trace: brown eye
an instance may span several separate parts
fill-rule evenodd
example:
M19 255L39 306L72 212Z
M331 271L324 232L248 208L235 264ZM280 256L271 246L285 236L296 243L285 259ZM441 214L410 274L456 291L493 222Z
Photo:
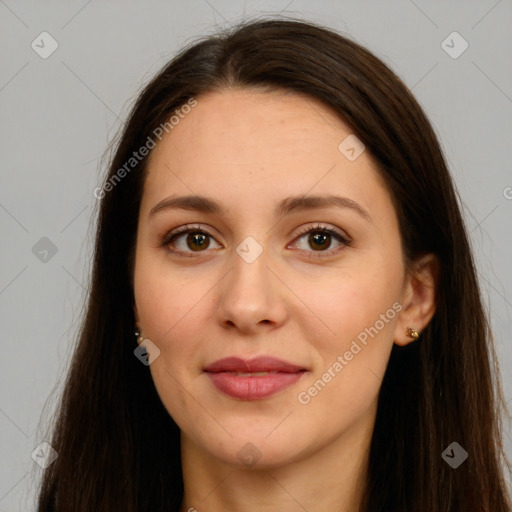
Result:
M331 235L327 233L323 232L312 232L308 237L308 242L312 248L317 249L328 249L331 243Z
M195 253L206 252L206 249L210 248L214 240L213 236L196 226L197 227L187 225L166 235L162 241L161 245L164 247L168 247L169 251L180 255L191 256ZM216 248L222 248L218 243Z
M308 227L301 231L294 244L302 251L309 252L310 257L319 257L331 255L341 250L345 247L350 245L351 241L348 236L341 233L334 229L326 226L316 225L317 226ZM336 247L332 248L333 243L338 243Z
M196 252L206 248L210 245L210 238L207 234L200 232L191 232L187 234L186 240L187 246L192 250Z

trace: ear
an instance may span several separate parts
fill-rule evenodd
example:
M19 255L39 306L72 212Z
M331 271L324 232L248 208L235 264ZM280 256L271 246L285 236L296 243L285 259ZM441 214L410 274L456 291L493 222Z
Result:
M415 340L408 336L407 332L408 326L414 329L420 334L430 321L434 315L436 308L436 297L439 280L440 268L438 258L433 254L429 253L414 262L411 269L408 273L404 286L402 298L402 304L403 308L399 316L395 326L394 339L394 343L401 346L404 346Z

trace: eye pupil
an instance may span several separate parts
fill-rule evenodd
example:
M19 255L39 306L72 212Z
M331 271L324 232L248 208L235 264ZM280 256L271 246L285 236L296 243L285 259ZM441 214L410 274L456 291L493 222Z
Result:
M196 233L190 233L187 237L187 245L191 250L196 251L209 247L209 237L202 233L194 232Z
M309 241L321 246L320 249L324 249L330 245L329 240L330 235L326 233L316 232L309 235Z

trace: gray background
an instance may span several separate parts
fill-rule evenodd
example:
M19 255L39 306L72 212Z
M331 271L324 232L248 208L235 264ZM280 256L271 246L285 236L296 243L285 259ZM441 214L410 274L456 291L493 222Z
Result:
M2 235L0 277L1 334L3 351L0 361L0 512L32 510L33 491L43 471L31 458L34 448L47 438L44 419L50 416L66 371L84 301L92 248L93 220L98 205L93 193L103 171L101 156L120 125L137 91L185 42L249 15L281 13L325 24L348 35L377 54L399 74L425 108L441 140L464 205L464 211L476 256L483 294L491 316L507 401L512 405L511 285L512 143L512 4L510 0L437 1L417 0L373 1L286 0L276 1L190 0L186 2L78 1L55 2L0 0L0 145L1 157L0 222ZM454 31L459 32L470 47L456 59L449 55L440 44ZM30 46L33 40L47 51L51 44L38 36L45 30L58 42L58 49L45 60ZM512 458L512 444L509 422L505 423L507 451ZM448 39L452 54L462 49L462 40Z

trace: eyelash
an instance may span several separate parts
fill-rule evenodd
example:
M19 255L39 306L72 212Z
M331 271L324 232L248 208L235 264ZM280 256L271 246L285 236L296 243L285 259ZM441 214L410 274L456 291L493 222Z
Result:
M347 238L334 229L324 225L318 224L315 226L310 226L303 229L299 232L294 240L297 240L310 233L325 233L330 235L343 245L335 249L331 249L326 251L308 251L301 249L299 251L305 251L310 253L310 258L323 257L331 256L344 249L344 247L351 245L351 241L347 236ZM161 247L167 247L177 238L182 235L192 233L199 233L214 238L214 237L204 230L199 225L195 226L186 225L167 234L162 241ZM169 249L170 252L186 257L194 257L197 253L206 252L204 251L192 252L186 251L177 251L173 249Z

